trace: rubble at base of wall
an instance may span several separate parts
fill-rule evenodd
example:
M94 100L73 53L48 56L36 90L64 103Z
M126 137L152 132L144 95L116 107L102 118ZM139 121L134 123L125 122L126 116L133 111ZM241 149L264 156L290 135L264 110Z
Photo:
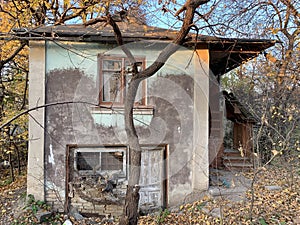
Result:
M98 203L89 202L79 197L76 197L72 199L71 202L72 207L76 208L80 213L85 214L93 214L107 216L105 215L119 216L122 214L123 210L123 203L121 206L120 204L116 205L110 204L104 205L106 204L96 204Z

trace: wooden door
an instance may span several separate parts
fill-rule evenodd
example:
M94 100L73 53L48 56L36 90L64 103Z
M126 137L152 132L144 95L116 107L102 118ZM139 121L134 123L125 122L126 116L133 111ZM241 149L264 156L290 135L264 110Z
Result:
M159 208L164 206L165 191L164 184L165 165L164 158L164 153L165 147L157 147L152 149L150 148L143 148L141 163L140 192L140 197L139 206L142 211L147 211Z
M250 157L251 156L253 151L252 134L252 124L250 123L235 123L234 126L233 135L234 133L234 148L236 149L240 149L238 148L242 147L244 155L248 157Z

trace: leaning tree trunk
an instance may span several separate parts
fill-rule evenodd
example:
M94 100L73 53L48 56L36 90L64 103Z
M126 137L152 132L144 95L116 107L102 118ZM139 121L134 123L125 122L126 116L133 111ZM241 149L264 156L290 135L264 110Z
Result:
M181 28L173 42L166 46L162 51L156 60L156 61L143 71L138 72L135 64L133 63L133 77L128 86L125 98L125 126L130 154L129 165L130 167L129 172L130 172L123 213L122 217L120 219L119 225L136 225L138 221L139 186L141 159L141 149L133 120L133 108L137 90L140 82L144 79L146 79L154 75L165 63L170 56L184 43L185 39L188 34L190 29L193 24L193 20L196 9L201 5L206 3L210 0L187 0L181 9L177 10L176 16L185 11L182 27ZM130 51L123 44L121 33L116 23L108 15L108 21L113 28L117 42L130 60L131 63L136 61Z
M139 142L138 136L134 125L133 116L133 108L136 94L139 84L141 80L137 80L133 79L129 84L128 87L125 100L125 126L127 137L129 149L129 156L130 154L129 163L129 169L130 173L129 177L124 209L123 214L120 220L120 225L129 225L127 224L133 225L137 224L138 220L138 214L139 192L140 169L141 161L141 148Z

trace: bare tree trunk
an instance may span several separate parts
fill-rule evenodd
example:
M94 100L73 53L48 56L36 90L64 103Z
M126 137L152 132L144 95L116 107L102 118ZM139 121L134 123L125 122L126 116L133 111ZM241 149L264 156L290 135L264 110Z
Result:
M138 220L138 214L139 192L140 169L141 161L141 149L136 131L133 120L133 108L136 94L139 84L141 80L133 80L129 83L126 95L125 102L125 126L129 148L129 169L130 173L126 195L124 211L124 215L121 219L119 224L122 225L133 224L137 224Z
M21 165L20 152L18 147L14 142L13 144L14 146L16 151L17 157L17 163L18 171L18 175L21 175Z
M168 58L184 43L185 39L188 34L190 29L193 24L193 20L196 9L201 5L206 3L210 0L187 0L181 9L179 9L175 16L177 16L186 10L184 17L183 24L174 41L165 47L156 60L156 61L143 71L137 73L137 70L133 56L126 46L123 46L122 49L129 59L132 64L133 62L133 77L128 86L125 98L125 108L124 112L125 120L125 127L129 149L129 173L130 171L123 215L120 219L119 225L136 225L138 221L139 188L141 157L142 150L139 143L139 139L134 125L133 116L133 109L136 95L139 84L143 79L146 79L154 75L159 69L163 67ZM113 27L117 43L122 46L123 42L121 33L116 23L108 16L108 20L111 26Z
M14 170L14 168L12 162L12 154L13 153L9 152L9 159L10 173L11 178L12 182L15 181Z

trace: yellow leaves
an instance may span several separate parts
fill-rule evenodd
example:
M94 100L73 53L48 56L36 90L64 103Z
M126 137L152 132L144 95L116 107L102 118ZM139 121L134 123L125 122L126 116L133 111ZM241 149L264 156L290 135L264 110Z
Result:
M269 61L273 63L276 63L277 61L277 59L270 53L266 53L265 56L267 59Z
M274 149L274 150L271 151L273 155L274 156L278 155L280 152Z
M254 186L254 207L252 211L253 222L249 221L249 213L251 209L251 200L252 196L250 190L248 193L248 201L242 202L229 202L224 195L219 199L212 200L209 196L205 196L195 202L179 206L180 212L171 213L162 224L187 224L200 225L231 224L294 224L294 219L299 217L300 205L299 206L300 198L300 176L294 176L293 180L294 184L294 188L285 187L287 183L286 179L289 175L290 172L281 168L279 169L272 169L264 167L264 168L257 178L258 179ZM209 213L214 209L221 208L222 212L222 218L214 217ZM153 224L153 219L152 221L149 216L147 221L144 216L140 222L140 225L145 224ZM283 189L271 190L265 188L266 185L277 186L279 185ZM206 203L205 207L199 209L199 205ZM248 175L253 177L253 173ZM275 153L278 154L277 150Z
M143 0L139 0L136 2L140 5L145 3L145 1Z
M4 10L2 15L1 16L3 15L5 19L4 23L9 26L6 28L2 23L1 26L5 29L5 33L6 32L10 31L12 27L17 27L15 26L24 27L28 27L28 24L30 20L30 16L31 14L29 9L28 4L23 1L8 1L2 5L6 9Z
M12 26L9 20L9 19L8 15L2 12L0 12L0 18L1 18L0 22L1 32L9 32Z
M47 1L45 2L44 3L45 7L48 9L52 8L51 7L51 3Z
M274 72L269 72L265 74L269 77L272 77L276 75L276 73Z
M70 4L70 0L64 0L63 2L63 6L64 10L67 10L71 5Z
M281 30L278 28L269 28L269 30L270 30L272 34L276 34Z

